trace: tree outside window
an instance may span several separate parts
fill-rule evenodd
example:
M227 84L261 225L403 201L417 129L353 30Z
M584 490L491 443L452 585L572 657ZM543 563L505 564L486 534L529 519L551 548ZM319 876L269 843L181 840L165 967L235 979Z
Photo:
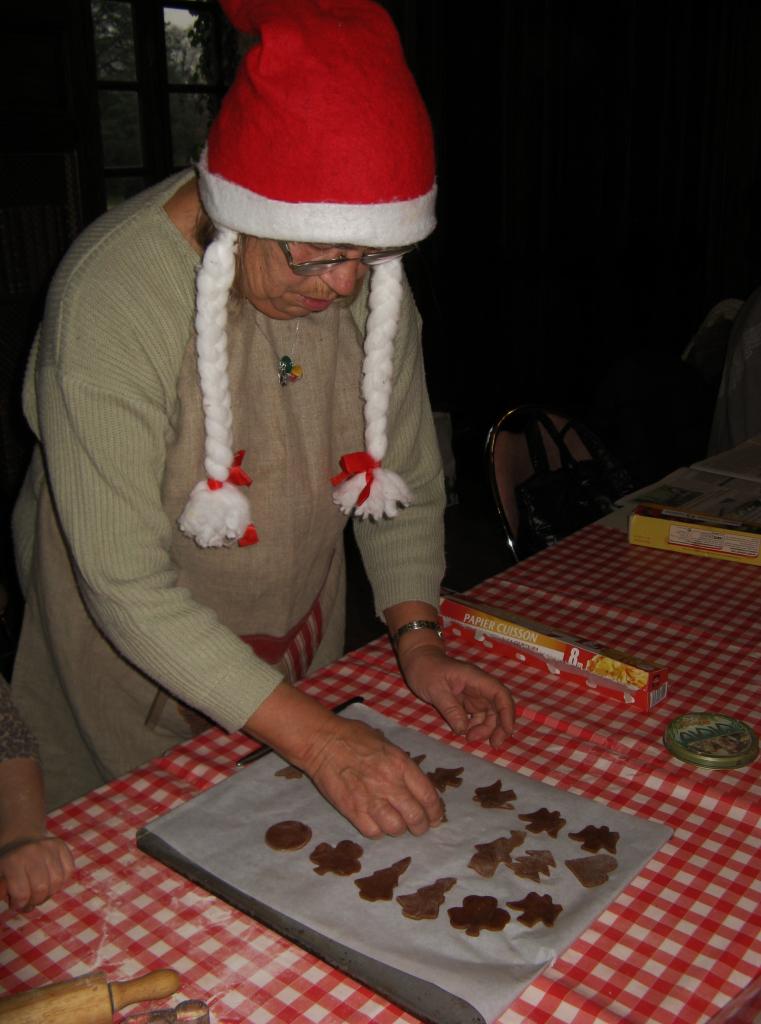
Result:
M109 207L197 159L221 99L234 74L239 54L239 40L215 0L183 0L169 4L152 0L90 0L96 65L106 203Z

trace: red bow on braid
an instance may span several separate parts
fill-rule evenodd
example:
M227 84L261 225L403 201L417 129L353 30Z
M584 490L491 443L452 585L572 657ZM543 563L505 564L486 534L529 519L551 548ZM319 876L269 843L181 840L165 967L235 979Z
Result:
M240 486L250 486L252 481L248 474L242 469L242 462L245 455L245 450L239 450L234 456L226 482ZM258 535L253 523L249 523L244 533L238 540L238 546L242 547L249 546L258 542ZM218 490L223 486L223 482L209 477L207 484L210 490Z
M380 461L376 460L365 451L344 454L339 461L343 472L330 479L331 483L336 486L353 476L364 471L366 483L357 500L356 507L360 506L368 499L374 475L373 470L381 467Z
M245 450L240 450L234 455L229 473L226 482L241 486L251 486L252 480L242 468L242 462L245 455ZM213 478L208 478L207 483L210 490L218 490L223 486L223 482Z

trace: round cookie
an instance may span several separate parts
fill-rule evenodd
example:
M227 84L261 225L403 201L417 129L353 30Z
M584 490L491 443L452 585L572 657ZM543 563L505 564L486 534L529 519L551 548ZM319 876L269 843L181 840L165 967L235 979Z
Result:
M310 827L301 822L293 820L286 820L270 826L265 834L265 840L268 846L277 851L295 851L304 847L310 840L312 836L312 831Z

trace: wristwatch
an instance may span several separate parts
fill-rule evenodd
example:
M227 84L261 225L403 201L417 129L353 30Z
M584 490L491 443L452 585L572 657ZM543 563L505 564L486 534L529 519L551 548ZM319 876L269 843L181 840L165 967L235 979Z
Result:
M392 635L391 640L393 647L397 650L399 641L405 634L423 629L433 631L439 640L443 640L443 634L439 625L436 621L428 620L413 620L403 625Z

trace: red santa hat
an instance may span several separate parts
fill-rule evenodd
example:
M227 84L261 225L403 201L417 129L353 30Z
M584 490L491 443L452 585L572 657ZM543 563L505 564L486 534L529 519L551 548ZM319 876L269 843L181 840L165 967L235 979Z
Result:
M208 477L197 484L178 524L203 547L255 540L245 486L249 481L235 457L227 365L226 306L235 271L235 249L239 233L288 241L331 243L374 248L397 248L423 240L435 227L435 168L432 132L427 112L405 60L394 24L384 9L369 0L220 0L234 27L255 37L211 129L198 169L201 200L217 231L204 256L198 275L196 323L199 373L204 404L206 438L204 468ZM387 447L386 418L391 385L393 340L397 329L402 288L401 259L372 267L362 386L365 417L365 452L344 455L333 498L346 514L377 517L394 515L412 499L400 476L381 465Z

